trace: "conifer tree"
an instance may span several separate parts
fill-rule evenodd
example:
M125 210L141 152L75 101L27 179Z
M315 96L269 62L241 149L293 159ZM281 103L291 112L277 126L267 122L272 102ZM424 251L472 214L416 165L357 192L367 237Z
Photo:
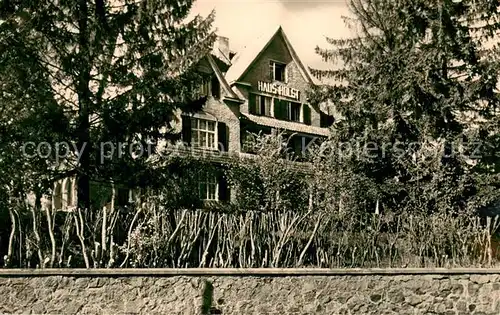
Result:
M326 38L331 48L316 48L316 52L339 69L326 71L311 69L315 76L332 79L337 84L317 88L311 97L315 102L332 101L342 118L333 127L336 141L360 144L363 149L351 162L352 168L379 187L379 192L372 205L379 202L387 209L401 209L403 203L431 211L476 208L491 201L484 199L480 202L470 199L479 195L480 186L492 184L492 177L481 177L476 168L486 156L492 156L484 148L478 153L477 133L488 126L499 103L496 89L500 67L498 61L498 46L494 41L500 26L498 19L498 2L486 0L473 1L431 0L351 0L349 4L354 16L344 18L354 36L347 39Z
M188 21L188 15L193 4L192 0L124 1L85 0L65 1L18 1L6 0L1 3L0 20L0 81L0 111L11 114L0 117L2 131L1 146L13 145L10 137L14 129L20 132L16 143L46 141L53 145L51 158L55 158L54 143L65 141L71 145L58 154L67 157L62 161L45 159L46 166L36 169L37 178L51 180L74 174L78 180L78 199L81 210L90 208L90 182L115 180L134 185L148 178L151 172L147 153L155 153L155 146L148 143L171 135L176 109L189 110L201 104L195 94L200 77L195 68L196 64L210 49L215 38L211 25L214 17L213 13L203 19L200 15ZM102 150L102 143L113 143L116 158L118 143L139 143L152 150L134 158L128 147L122 148L123 156L119 159L104 159L113 152ZM34 160L24 158L17 149L10 150L4 161L15 160L30 165ZM27 130L22 129L28 122L32 127ZM64 162L60 168L55 162Z

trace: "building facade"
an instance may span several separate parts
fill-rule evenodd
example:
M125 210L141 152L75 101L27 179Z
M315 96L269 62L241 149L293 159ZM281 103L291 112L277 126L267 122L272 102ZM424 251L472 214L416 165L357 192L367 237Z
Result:
M220 157L248 157L253 154L252 147L248 145L253 134L259 133L270 134L278 130L290 136L289 148L299 156L311 141L328 136L333 117L322 111L318 105L308 103L307 92L311 86L319 83L310 73L307 67L303 64L292 46L283 29L280 27L271 33L257 39L240 52L234 53L229 48L229 39L219 36L210 55L205 57L200 63L199 70L209 77L200 88L200 92L207 99L201 110L195 113L178 113L181 123L177 125L177 131L182 134L182 140L188 147L189 151L218 153L219 159L213 162L220 163ZM198 192L202 200L230 200L233 194L222 177L208 175L200 179ZM54 183L54 193L51 204L56 209L76 205L75 181L71 179ZM131 191L123 190L119 199L125 202L133 200Z
M289 136L288 147L300 160L300 154L307 148L311 141L328 136L333 117L322 111L317 104L309 104L306 92L315 84L319 84L301 61L281 26L274 32L254 41L242 51L235 54L230 51L227 38L219 37L214 47L214 52L212 56L207 57L205 72L212 73L212 80L201 90L209 97L201 112L191 115L183 114L182 125L183 141L192 147L204 150L212 150L226 152L231 156L247 157L252 154L251 138L258 133L269 134L279 131ZM202 188L200 194L203 199L214 200L221 200L221 186L224 193L228 189L222 179L213 178L207 182L212 183L212 190ZM230 198L231 193L225 193L224 198ZM206 182L202 181L200 185L206 187Z

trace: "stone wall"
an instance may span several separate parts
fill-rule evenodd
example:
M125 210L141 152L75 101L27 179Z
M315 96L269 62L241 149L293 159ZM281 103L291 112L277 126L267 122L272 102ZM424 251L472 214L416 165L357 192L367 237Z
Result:
M413 314L483 314L494 315L500 314L500 270L455 271L417 270L354 271L310 270L305 269L269 271L263 270L237 270L233 272L226 270L134 270L47 270L25 271L0 269L0 314L25 313L52 314L202 314L202 309L206 310L205 314Z

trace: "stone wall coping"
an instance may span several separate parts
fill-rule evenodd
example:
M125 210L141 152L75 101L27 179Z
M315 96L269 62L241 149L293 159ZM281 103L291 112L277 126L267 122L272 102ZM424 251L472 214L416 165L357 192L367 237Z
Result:
M240 277L247 276L253 277L268 276L280 277L295 276L353 276L376 275L396 276L401 275L473 275L477 274L486 275L500 274L500 268L438 268L434 269L424 268L392 268L370 269L337 269L315 268L250 268L246 269L234 268L137 268L112 268L108 269L104 268L84 269L59 269L55 268L37 269L4 269L0 268L0 277L34 277L57 276L82 277L129 277L133 276L156 277L183 276L236 276Z

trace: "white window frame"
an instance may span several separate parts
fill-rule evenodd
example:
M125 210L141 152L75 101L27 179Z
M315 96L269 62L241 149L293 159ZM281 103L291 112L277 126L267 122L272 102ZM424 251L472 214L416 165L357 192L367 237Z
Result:
M298 123L302 123L303 121L303 103L292 101L287 99L279 98L278 99L283 101L286 102L288 117L287 116L287 121ZM294 120L290 119L292 118L291 112L292 114L292 108L294 104L298 104L299 106L298 120ZM273 102L274 104L274 99Z
M287 121L298 123L304 123L304 105L308 105L312 110L311 106L307 103L298 102L296 101L285 98L270 95L256 92L251 92L255 97L255 103L257 115L261 115L263 116L277 119L275 116L275 99L286 101L289 109L289 113L291 113L291 109L292 103L300 105L299 114L299 120L294 120L288 119ZM265 97L271 100L270 109L270 115L268 116L260 113L260 97Z
M198 188L198 192L200 197L200 199L210 201L218 201L219 199L219 183L215 174L202 174L199 180ZM212 196L211 191L211 187L213 191L213 195ZM203 189L203 184L205 188L203 192Z
M285 63L273 60L270 60L270 69L272 65L272 79L273 81L277 81L287 83L287 64ZM277 80L276 77L276 65L278 64L283 66L283 74L282 76L283 80Z
M256 111L258 115L260 115L268 117L274 117L273 108L274 107L273 102L274 102L273 97L264 95L262 94L255 94L256 107ZM269 100L269 115L266 115L265 111L263 114L261 111L261 101L262 99L267 100Z
M302 114L302 103L295 102L291 101L288 101L288 113L289 115L288 120L292 122L303 122L302 118L303 118L301 114ZM293 120L292 117L292 108L297 104L299 105L298 112L298 120Z
M199 148L211 150L218 150L218 125L217 121L213 120L194 117L191 117L191 143L194 147ZM210 135L214 136L213 137L213 146L208 145ZM201 138L202 140L202 135L205 135L205 144L200 144ZM208 129L209 123L214 125L213 131ZM205 128L201 127L203 121L205 124Z

